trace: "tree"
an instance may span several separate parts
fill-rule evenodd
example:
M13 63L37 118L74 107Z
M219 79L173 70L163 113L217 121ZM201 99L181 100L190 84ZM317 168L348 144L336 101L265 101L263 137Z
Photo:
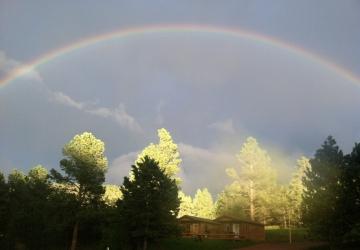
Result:
M198 189L193 200L193 210L192 214L198 217L201 217L211 219L214 217L214 206L212 197L207 188L201 189L203 190Z
M305 189L304 185L303 180L306 176L306 172L311 170L311 166L308 158L307 158L303 156L301 158L297 160L297 169L295 173L293 175L289 185L288 196L290 208L291 218L294 224L300 225L302 222L301 210L301 206Z
M246 190L243 190L240 184L235 180L233 183L225 187L225 188L218 196L217 200L215 204L215 212L216 216L220 216L225 215L232 216L238 218L247 219L249 216L249 203L247 198L247 194Z
M9 202L8 195L8 186L5 179L4 175L0 171L0 222L1 220L0 227L0 244L4 246L5 244L7 230L8 214L8 206Z
M101 200L104 190L103 184L105 180L105 173L107 169L108 161L104 154L105 148L104 143L89 132L84 132L83 134L75 136L69 143L64 146L63 151L64 158L60 161L60 168L65 172L65 176L62 175L54 169L51 170L51 174L54 180L60 183L65 183L71 187L76 194L78 212L75 219L71 246L71 250L75 250L76 246L81 212L91 207L96 208Z
M104 186L105 188L105 192L102 199L105 203L106 205L111 206L116 206L117 201L122 198L122 194L120 190L120 186L108 184Z
M233 179L234 179L242 192L245 193L248 200L249 214L250 219L265 222L270 212L267 208L268 204L271 200L270 198L276 185L276 175L275 171L271 166L271 160L266 151L260 148L255 138L249 137L243 145L237 157L237 158L240 163L240 169L239 174L233 167L226 170L227 174Z
M168 176L163 169L160 169L159 164L154 160L145 155L143 161L137 161L137 166L133 165L132 167L133 181L126 176L120 190L123 194L123 199L119 200L118 204L120 223L124 232L128 233L129 240L138 245L141 244L143 249L147 249L148 242L169 235L174 234L178 229L176 217L178 213L179 207L178 188L175 181Z
M8 209L6 214L7 230L6 234L7 238L7 248L14 248L15 244L22 244L28 249L46 249L47 238L46 235L48 231L47 225L48 211L47 207L50 190L48 174L47 170L39 165L29 171L28 175L16 170L11 173L8 178Z
M339 235L342 231L342 222L340 222L341 217L338 212L342 212L338 208L341 184L340 179L341 171L343 163L343 153L336 144L336 142L333 137L329 136L325 141L321 148L316 151L314 158L310 160L311 168L306 171L306 175L303 179L305 186L303 204L303 216L305 224L309 227L311 233L319 236L329 241L333 244L339 241Z
M189 196L185 195L182 191L179 191L178 195L180 202L178 217L181 217L185 215L194 215L193 212L194 211L193 204L191 196Z
M141 162L144 157L147 156L157 161L160 167L164 172L166 174L170 177L176 179L179 184L180 180L176 175L180 170L179 166L181 162L180 156L177 145L174 143L170 134L165 128L158 129L159 144L154 144L152 143L143 150L138 156L136 162Z
M350 243L359 245L360 241L360 144L356 142L351 153L345 156L345 160L344 167L342 173L340 177L341 186L341 190L338 209L342 212L340 216L342 216L343 240L344 243Z

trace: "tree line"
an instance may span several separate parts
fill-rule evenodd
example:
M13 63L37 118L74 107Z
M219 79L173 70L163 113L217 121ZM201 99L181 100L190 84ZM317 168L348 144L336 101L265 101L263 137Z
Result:
M129 174L120 186L104 184L108 162L105 156L105 144L90 133L86 132L76 136L63 147L63 158L60 162L60 171L53 169L49 171L40 165L33 168L26 174L15 170L6 177L0 173L0 244L6 249L14 249L24 247L28 249L49 249L51 245L73 250L80 245L92 245L100 248L125 249L129 247L146 249L148 244L156 244L156 239L178 234L180 230L175 219L186 214L211 219L221 215L227 215L260 222L266 225L279 225L283 227L305 227L309 229L309 235L330 241L334 245L358 242L360 234L360 145L356 143L351 153L343 154L332 137L329 137L311 159L303 157L297 160L293 176L287 185L280 185L277 179L276 168L266 150L261 147L254 137L247 138L237 155L238 165L225 170L231 182L214 199L206 187L197 190L193 198L181 191L181 180L178 176L181 164L181 158L176 144L167 130L158 129L159 142L150 144L138 156Z

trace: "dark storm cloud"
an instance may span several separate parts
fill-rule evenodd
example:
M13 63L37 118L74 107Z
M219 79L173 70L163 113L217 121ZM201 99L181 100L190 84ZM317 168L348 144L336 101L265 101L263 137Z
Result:
M25 170L34 165L41 163L48 167L57 167L62 148L77 132L90 131L106 143L110 166L107 181L120 183L129 170L138 152L150 143L157 141L156 130L159 126L167 128L178 143L183 160L182 173L184 191L191 193L197 188L211 185L211 192L216 193L229 182L224 170L228 165L235 164L235 156L246 136L254 136L272 154L284 179L288 178L297 157L304 154L310 157L328 134L333 134L347 152L354 142L360 140L360 117L356 115L360 104L360 88L324 66L272 46L247 40L204 34L188 34L178 33L141 36L98 44L57 59L38 68L39 78L21 78L0 89L0 166L2 170L14 166ZM360 54L359 7L358 2L320 1L283 2L263 1L189 1L149 1L115 2L107 5L96 1L88 4L86 12L81 3L61 1L43 10L49 1L26 2L6 1L0 4L0 68L2 74L20 63L37 57L43 53L81 38L129 26L138 26L156 23L199 23L236 28L243 27L300 45L358 71Z

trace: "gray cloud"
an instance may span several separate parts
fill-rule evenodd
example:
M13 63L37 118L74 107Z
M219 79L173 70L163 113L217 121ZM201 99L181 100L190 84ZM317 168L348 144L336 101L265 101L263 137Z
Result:
M213 123L208 126L209 128L214 129L218 131L226 133L233 134L235 133L235 130L233 124L233 120L231 119L227 119L223 121L218 121Z

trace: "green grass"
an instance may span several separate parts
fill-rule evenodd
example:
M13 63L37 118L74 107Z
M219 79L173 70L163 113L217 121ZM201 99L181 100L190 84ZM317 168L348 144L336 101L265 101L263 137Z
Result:
M221 240L214 240L206 239L201 241L197 241L193 239L176 238L174 239L165 239L160 242L156 245L150 246L150 250L230 250L248 246L255 244L249 241L243 241Z
M265 231L266 237L266 241L269 242L288 242L289 240L289 230L287 229L268 229ZM299 228L297 229L292 229L292 241L295 242L302 242L308 240L307 234L307 230L303 228Z

